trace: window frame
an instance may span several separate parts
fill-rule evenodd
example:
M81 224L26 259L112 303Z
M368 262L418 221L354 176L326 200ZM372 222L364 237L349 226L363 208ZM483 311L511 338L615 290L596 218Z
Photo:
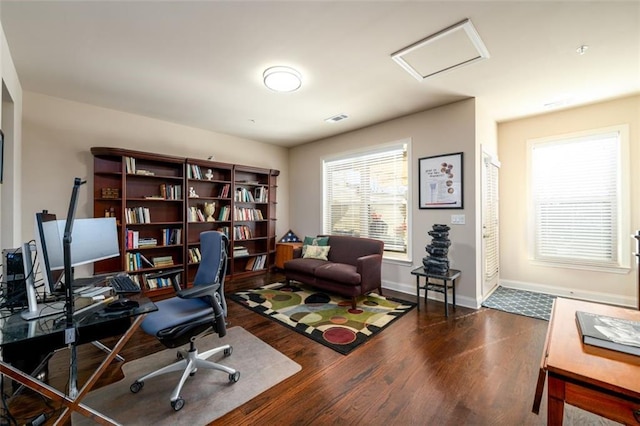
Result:
M629 149L629 128L628 124L623 124L539 138L527 139L527 196L528 218L528 254L529 260L533 265L573 269L577 269L616 273L628 273L631 267L631 238L627 238L631 233L631 203L630 199L631 183ZM534 196L534 180L533 149L543 144L560 143L573 139L588 138L615 132L619 134L619 143L618 162L619 170L619 184L617 190L617 244L616 250L617 256L617 263L600 263L589 261L550 259L543 259L537 258L536 247L536 218Z
M383 256L385 261L391 260L401 262L411 262L412 256L411 225L412 207L412 195L413 189L411 167L411 138L408 138L386 143L372 145L340 153L327 156L321 158L321 186L322 198L321 227L324 234L330 234L332 230L326 229L328 210L327 162L342 160L364 156L387 150L391 150L405 144L406 154L407 186L406 199L406 253L385 250Z

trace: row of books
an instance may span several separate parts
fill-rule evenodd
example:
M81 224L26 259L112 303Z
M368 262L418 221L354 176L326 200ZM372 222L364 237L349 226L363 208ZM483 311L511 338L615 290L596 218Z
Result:
M125 236L125 245L127 249L134 249L154 247L158 245L157 239L153 237L140 237L138 230L127 229ZM182 230L179 228L161 228L162 240L162 245L174 245L181 244L182 234Z
M170 278L163 277L161 278L146 278L146 276L144 280L145 282L145 287L150 290L167 287L171 287L172 285Z
M149 208L145 207L134 207L130 208L125 208L125 222L128 224L147 223L151 223L150 213Z
M266 260L267 256L265 255L257 255L259 256L252 257L248 260L245 269L247 271L255 271L260 270L265 268Z
M236 225L238 226L234 226L234 239L237 240L249 239L253 238L251 229L247 226L245 225Z
M188 221L191 222L205 222L206 220L204 214L201 209L195 206L191 206L188 211L189 213Z
M220 210L218 216L218 220L221 221L228 221L230 218L230 207L229 205L225 205L220 207Z
M189 263L199 263L201 260L201 256L200 249L196 247L194 248L189 248L188 253L188 259Z
M153 176L156 174L153 172L148 170L138 169L136 166L136 159L132 157L123 157L125 158L126 168L126 173L131 174Z
M247 208L234 206L234 220L242 220L249 221L264 220L264 218L261 210L253 208Z
M127 260L126 264L127 268L126 271L135 271L146 268L154 267L154 264L140 252L126 254Z
M228 184L224 184L221 188L218 197L221 198L228 198L229 196L230 188L230 184L226 183Z
M165 199L174 200L178 200L182 199L182 185L164 184L160 184L160 192L161 196Z
M171 287L172 285L170 278L149 278L147 274L131 274L130 277L140 288L144 288L148 290L152 290L167 287ZM179 284L179 274L173 277L177 280Z
M162 245L177 245L182 243L182 228L162 228Z
M249 190L245 188L238 188L235 193L235 201L242 202L268 202L268 189L262 186L254 189L253 193Z

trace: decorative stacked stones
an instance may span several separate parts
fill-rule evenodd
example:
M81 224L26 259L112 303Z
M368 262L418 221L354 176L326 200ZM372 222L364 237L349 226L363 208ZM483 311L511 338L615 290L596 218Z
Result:
M432 237L432 242L425 247L428 255L423 258L423 264L426 271L433 274L443 275L446 274L449 268L448 249L451 243L448 237L450 228L448 225L440 224L434 224L432 230L427 233Z

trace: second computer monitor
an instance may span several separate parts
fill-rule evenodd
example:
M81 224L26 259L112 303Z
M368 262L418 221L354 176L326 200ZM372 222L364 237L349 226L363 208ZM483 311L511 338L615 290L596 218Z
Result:
M71 266L77 266L119 256L119 248L116 222L115 218L91 218L87 219L74 219L71 236ZM56 284L64 267L64 244L63 239L66 222L65 220L56 220L55 215L47 213L37 213L35 231L38 254L42 267L42 273L45 283L45 292L50 293L55 291Z

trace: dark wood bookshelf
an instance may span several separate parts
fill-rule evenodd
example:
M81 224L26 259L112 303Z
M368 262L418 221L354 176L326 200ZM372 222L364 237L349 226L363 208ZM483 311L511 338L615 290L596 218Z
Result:
M180 281L190 287L199 264L190 260L190 250L200 247L200 232L218 230L227 233L230 243L227 277L229 281L268 272L275 262L276 226L276 198L278 170L268 169L197 159L163 155L117 148L93 147L91 151L94 157L94 217L115 216L118 224L121 252L120 257L96 263L94 273L126 271L140 284L145 295L154 298L172 292L170 288L148 288L145 278L146 274L173 269L182 269ZM150 260L154 257L171 256L174 265L155 268L145 264L129 265L130 254L136 259L138 253ZM156 238L157 245L132 247L127 245L128 231L136 232L138 240ZM171 244L163 244L163 234L167 228L180 233L180 240ZM215 204L215 211L208 221L204 205ZM234 256L234 247L246 248L242 256ZM126 218L129 211L135 217L136 224ZM236 237L236 228L240 228L245 234Z

